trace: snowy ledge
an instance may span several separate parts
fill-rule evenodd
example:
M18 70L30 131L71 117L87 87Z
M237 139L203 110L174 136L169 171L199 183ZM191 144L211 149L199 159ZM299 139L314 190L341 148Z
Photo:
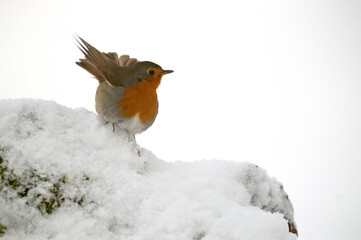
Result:
M279 182L269 177L264 170L252 164L226 161L205 161L168 163L159 159L146 149L141 149L142 154L140 158L135 147L122 133L115 134L110 126L104 125L100 122L95 114L83 109L69 109L52 102L37 100L0 100L0 239L71 239L186 240L292 240L297 238L295 224L293 218L293 207Z

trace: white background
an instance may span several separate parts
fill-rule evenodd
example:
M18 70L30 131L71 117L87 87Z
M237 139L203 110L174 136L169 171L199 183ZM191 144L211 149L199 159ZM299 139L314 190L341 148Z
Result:
M69 107L84 107L94 112L94 98L97 81L74 63L82 55L75 45L71 34L77 34L102 51L115 51L121 54L128 54L141 60L149 60L175 72L164 77L158 92L160 105L159 114L153 126L137 138L139 144L153 151L157 156L166 161L212 159L246 161L257 164L283 183L295 208L295 216L301 239L318 240L337 240L341 239L358 240L361 234L361 91L361 1L326 1L321 0L289 1L101 1L8 1L0 0L0 98L35 98L52 100Z

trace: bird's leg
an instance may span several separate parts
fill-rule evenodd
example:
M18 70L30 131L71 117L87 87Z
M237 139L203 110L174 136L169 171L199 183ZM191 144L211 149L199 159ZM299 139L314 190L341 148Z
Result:
M135 145L138 153L138 156L141 157L141 153L139 147L138 149L138 145L136 141L135 135L132 135L134 140ZM147 167L147 162L145 159L144 164L144 169L148 168Z
M140 157L141 157L140 149L138 148L136 140L135 135L132 135L134 140L134 142L136 146L139 158Z
M115 123L112 123L113 128L113 132L115 132ZM103 125L106 125L110 123L107 121L103 123L105 124Z

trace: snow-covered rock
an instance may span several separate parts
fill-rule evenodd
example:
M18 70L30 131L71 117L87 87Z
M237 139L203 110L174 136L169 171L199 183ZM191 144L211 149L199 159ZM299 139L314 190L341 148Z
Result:
M225 161L204 161L168 163L159 159L149 151L136 145L123 133L119 131L113 132L112 125L103 125L95 114L83 109L70 109L51 102L39 100L0 100L0 233L3 239L84 239L171 240L290 240L298 238L295 234L289 232L289 228L295 232L292 206L280 183L267 176L266 172L253 164ZM140 148L141 156L137 155Z

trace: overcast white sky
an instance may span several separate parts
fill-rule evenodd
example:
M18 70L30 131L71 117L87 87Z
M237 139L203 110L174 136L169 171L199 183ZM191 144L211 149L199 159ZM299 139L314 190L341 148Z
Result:
M175 73L165 76L158 91L160 105L158 117L151 128L137 137L138 143L154 152L157 156L166 161L212 159L254 162L283 183L293 203L301 239L316 240L358 240L361 233L361 96L361 2L348 0L262 1L98 1L0 1L0 98L35 98L52 100L69 107L82 107L94 111L94 96L98 82L74 63L82 54L75 46L71 35L75 32L101 51L113 51L156 62L165 69L173 69Z

